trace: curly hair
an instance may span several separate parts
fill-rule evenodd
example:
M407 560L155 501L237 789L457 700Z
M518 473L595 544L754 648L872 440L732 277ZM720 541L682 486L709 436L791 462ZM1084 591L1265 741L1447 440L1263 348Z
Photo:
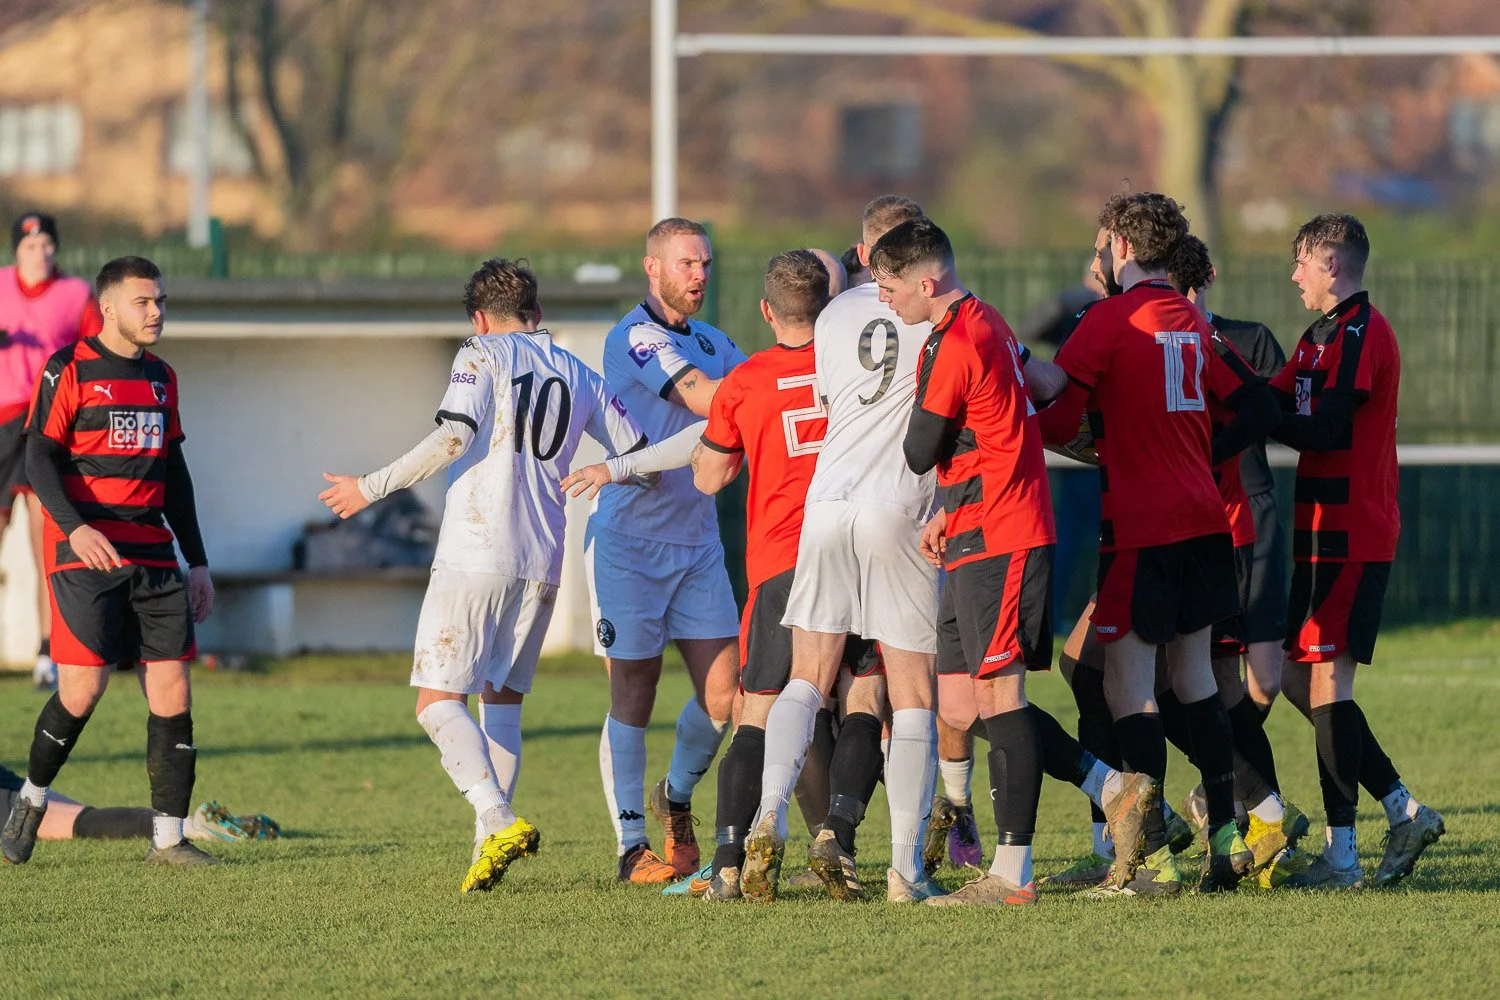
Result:
M1178 245L1188 232L1188 223L1178 203L1163 194L1152 192L1142 192L1133 194L1117 194L1107 202L1098 219L1099 225L1113 235L1125 239L1132 246L1137 264L1147 270L1159 270L1168 266Z
M928 263L951 265L953 258L952 244L944 231L929 219L922 217L903 222L881 237L869 254L871 272L900 278L913 267Z
M764 283L764 296L777 320L787 324L798 326L811 324L821 312L829 300L829 273L822 261L808 249L790 250L768 260Z
M1300 227L1292 243L1294 260L1303 253L1326 249L1334 253L1344 267L1352 272L1357 281L1361 279L1370 253L1369 239L1363 224L1354 215L1329 213L1316 216Z
M1190 234L1182 239L1167 269L1168 282L1180 293L1186 295L1191 291L1200 291L1212 280L1214 268L1206 244L1198 237Z
M537 279L525 258L511 259L496 257L485 261L466 283L464 293L464 306L469 316L482 312L497 318L513 317L526 320L535 316L539 308Z

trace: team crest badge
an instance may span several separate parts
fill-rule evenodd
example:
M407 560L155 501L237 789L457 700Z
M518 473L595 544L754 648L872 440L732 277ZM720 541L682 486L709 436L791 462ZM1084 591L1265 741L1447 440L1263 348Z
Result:
M709 356L715 356L716 352L714 345L708 337L701 332L695 332L695 339L702 350Z
M606 618L600 618L596 627L596 636L600 645L607 649L613 646L616 639L616 633L615 628L610 620Z
M166 406L168 402L167 386L162 383L152 381L151 386L157 405Z

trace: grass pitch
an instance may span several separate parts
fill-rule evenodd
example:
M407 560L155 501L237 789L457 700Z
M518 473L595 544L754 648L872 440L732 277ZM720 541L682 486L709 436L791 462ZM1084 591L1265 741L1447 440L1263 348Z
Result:
M41 843L29 866L0 869L1 996L707 996L751 994L801 996L1292 997L1487 996L1500 989L1500 739L1500 625L1469 623L1395 633L1381 639L1379 664L1362 672L1359 699L1412 790L1446 816L1448 832L1402 889L1321 896L1290 893L1099 903L1048 891L1033 911L1008 912L839 905L808 894L769 906L704 904L614 882L614 852L597 769L598 733L608 702L603 673L588 656L549 661L524 712L525 753L516 805L544 834L540 856L517 865L494 893L462 898L456 891L469 857L473 813L449 783L412 714L403 658L307 658L276 663L257 673L204 673L197 677L198 799L220 798L239 811L266 811L283 823L283 841L211 848L232 862L211 870L148 870L142 842ZM143 761L145 703L129 678L117 677L56 787L91 804L142 804L149 800ZM1088 809L1076 790L1047 782L1036 844L1038 872L1055 871L1088 846ZM1321 824L1311 728L1283 704L1269 722L1285 789ZM0 759L20 770L41 696L18 678L0 680ZM689 690L681 671L667 672L649 740L651 782L665 772L675 714ZM879 890L889 855L886 804L879 790L861 834L861 872ZM1361 801L1360 845L1367 873L1378 862L1384 815L1368 798ZM1058 676L1039 676L1032 697L1072 725L1072 701ZM702 841L711 841L715 771L701 784L696 801ZM1174 755L1168 785L1175 802L1196 778ZM975 777L987 845L993 841L982 762ZM788 869L807 841L795 822ZM963 876L946 868L939 878L953 886Z

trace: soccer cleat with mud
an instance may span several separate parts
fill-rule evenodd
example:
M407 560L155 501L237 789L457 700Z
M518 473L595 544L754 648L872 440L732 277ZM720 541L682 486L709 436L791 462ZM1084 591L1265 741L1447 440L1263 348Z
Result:
M1196 840L1195 831L1188 821L1179 813L1173 812L1165 819L1165 833L1166 841L1174 855L1180 855L1192 848Z
M149 847L144 859L147 864L159 866L180 867L215 865L221 863L219 859L207 853L189 841L185 839L165 848L158 848L153 844Z
M983 850L978 826L971 803L961 806L955 806L955 820L948 836L948 857L955 866L979 868L983 859Z
M253 834L240 823L240 817L234 816L218 801L209 801L199 805L184 823L184 834L188 839L198 841L237 841L254 839Z
M480 844L477 858L473 862L461 883L460 892L465 893L490 890L498 885L512 862L535 854L540 844L540 833L527 821L519 817L503 830L488 835Z
M1032 906L1037 904L1037 884L1033 881L1019 887L1002 877L986 872L981 876L966 883L955 891L946 895L928 898L924 904L932 906Z
M1110 881L1116 888L1124 888L1134 876L1136 866L1141 863L1144 846L1144 830L1146 817L1156 804L1160 794L1160 788L1150 776L1140 772L1125 772L1120 775L1120 787L1112 793L1107 792L1101 796L1101 804L1115 848L1116 862Z
M652 811L665 830L664 857L678 876L690 876L700 868L700 851L693 828L698 821L688 809L675 807L669 800L667 791L668 781L664 777L652 790L648 803Z
M1257 872L1269 865L1284 851L1295 846L1295 839L1288 834L1288 823L1289 815L1282 820L1268 823L1252 812L1249 817L1248 828L1244 836L1245 843L1252 852L1254 859L1252 871Z
M1390 887L1411 874L1417 861L1425 850L1440 839L1446 832L1443 817L1436 811L1422 804L1416 815L1391 828L1386 835L1383 857L1372 880L1375 887Z
M1182 816L1191 828L1201 849L1207 850L1207 832L1208 820L1206 798L1201 783L1193 789L1183 800L1181 812L1177 814Z
M741 873L741 892L745 898L757 902L775 902L784 850L784 842L777 832L777 815L772 812L764 815L747 836L745 843L746 858Z
M1335 869L1325 858L1319 856L1312 861L1305 871L1287 878L1282 885L1289 889L1333 890L1342 889L1357 889L1365 887L1362 871L1357 862L1351 869Z
M817 835L808 851L808 868L816 874L832 899L844 902L857 902L866 899L862 884L859 879L853 855L842 848L831 830L824 829Z
M1210 836L1207 856L1198 888L1199 893L1231 892L1235 890L1242 878L1249 874L1254 866L1255 856L1232 822L1226 822Z
M957 815L956 809L944 795L938 795L934 797L929 817L923 852L923 865L925 873L929 876L935 873L944 861L949 831L953 828Z
M693 893L703 900L711 902L739 900L743 898L740 886L741 874L739 867L725 867L714 873L701 893Z
M28 862L33 852L39 828L47 808L46 802L39 806L33 804L17 794L0 835L0 849L6 862L13 864L23 864Z
M1287 848L1276 856L1268 865L1261 869L1253 876L1255 886L1262 890L1274 890L1283 887L1288 880L1307 871L1314 859L1305 852L1292 848Z
M1086 898L1100 900L1127 897L1138 897L1148 899L1172 898L1182 892L1181 876L1169 847L1165 845L1140 863L1130 879L1122 885L1106 884L1085 894Z
M636 884L658 885L672 881L677 878L675 870L650 848L649 844L637 844L628 849L619 859L617 877L618 881Z
M1113 861L1092 852L1077 859L1063 870L1041 880L1040 884L1046 886L1056 886L1080 888L1100 885L1108 878Z
M903 904L924 903L935 898L944 896L948 893L927 876L914 883L909 882L892 867L887 873L888 890L887 901L894 904Z

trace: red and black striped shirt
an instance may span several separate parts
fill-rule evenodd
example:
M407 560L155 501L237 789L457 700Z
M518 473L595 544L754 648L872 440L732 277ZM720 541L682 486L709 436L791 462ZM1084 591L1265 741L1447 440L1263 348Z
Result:
M149 352L134 360L111 353L95 336L59 350L48 361L36 383L26 431L54 440L68 455L60 470L65 496L81 518L107 538L127 565L177 566L172 534L164 519L169 444L184 438L179 418L177 377L170 366ZM44 555L47 572L84 566L68 542L68 532L48 510L44 520Z

